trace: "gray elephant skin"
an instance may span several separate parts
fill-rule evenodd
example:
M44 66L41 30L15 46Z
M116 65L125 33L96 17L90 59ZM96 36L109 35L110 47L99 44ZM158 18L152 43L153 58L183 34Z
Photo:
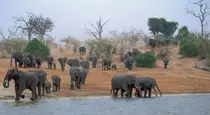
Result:
M84 67L70 67L69 73L71 78L70 89L70 90L74 89L74 83L75 81L75 86L78 88L82 87L81 86L83 74L84 69L82 68Z
M105 69L110 70L111 63L111 59L109 59L103 58L102 61L102 70L107 70Z
M23 60L24 66L24 68L29 68L31 66L31 62L30 58L25 57Z
M68 59L67 64L71 67L79 67L80 65L80 63L78 59Z
M96 56L92 56L94 57L91 57L92 64L92 68L96 68L97 63L98 59L98 57Z
M129 71L132 71L133 62L133 58L130 56L128 56L127 59L124 60L124 64L126 68L128 68Z
M61 79L60 77L56 75L53 75L51 76L53 88L53 92L60 91L60 87Z
M52 56L48 56L47 59L48 65L48 69L52 69L54 58Z
M165 57L164 57L163 61L164 67L164 69L166 69L168 65L169 61L169 59Z
M80 55L84 55L86 52L86 48L84 47L79 47L79 49Z
M40 57L36 57L36 60L37 68L40 68L42 61Z
M135 85L137 77L136 79L136 76L123 74L119 74L115 76L111 79L111 93L113 93L113 97L117 97L118 91L121 90L121 96L123 96L123 93L126 92L125 96L128 97L132 97L132 88L134 87L139 90L141 89Z
M83 61L80 61L80 65L84 68L89 72L89 68L90 64L89 61L85 60L81 60Z
M18 101L20 96L22 98L24 99L25 97L22 93L25 89L29 89L32 93L32 97L30 98L32 101L37 99L36 88L38 84L39 80L37 74L36 74L33 72L25 72L21 71L16 68L12 68L14 69L9 69L7 72L5 77L3 83L4 88L8 88L9 86L9 82L13 79L15 83L15 95L16 93L15 100Z
M51 83L49 81L45 80L45 88L46 94L52 93L51 92Z
M12 59L16 60L15 61L15 67L17 67L17 62L19 65L19 67L22 67L23 64L24 54L23 52L15 52L17 53L12 53L10 61L10 66L12 66Z
M150 98L151 96L151 90L153 89L155 93L156 97L157 97L156 91L155 88L156 86L160 94L161 97L162 95L162 94L156 82L156 80L150 77L138 77L136 81L136 86L141 88L141 91L144 91L144 96L146 99L147 91L149 91L148 97ZM135 93L137 97L141 97L141 93L140 95L139 90L136 90L136 93Z
M44 90L45 86L45 80L47 76L47 73L43 70L28 70L28 72L34 72L36 75L37 73L37 75L39 79L38 86L37 85L38 89L38 95L41 96L41 87L42 89L42 93L43 97L45 94Z
M58 58L58 60L61 66L61 70L64 71L65 71L65 66L68 59L66 58Z
M117 69L116 64L112 64L111 67L112 70L116 70Z

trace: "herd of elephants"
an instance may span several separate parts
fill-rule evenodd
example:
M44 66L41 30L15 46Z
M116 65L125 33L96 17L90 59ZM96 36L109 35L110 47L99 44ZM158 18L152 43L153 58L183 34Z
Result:
M19 68L40 68L42 62L40 57L34 56L31 53L17 52L12 54L10 64L12 67L12 60L15 59L15 68L10 68L7 72L3 81L4 88L8 88L10 80L14 80L15 86L15 100L18 101L20 97L23 99L26 97L22 94L25 89L29 89L32 93L31 100L37 100L39 96L44 96L46 91L47 94L51 93L51 84L47 78L47 72L41 69L37 69L25 71L18 70L17 62L19 64ZM155 88L157 88L161 96L162 96L161 92L156 82L156 80L151 77L138 77L134 75L128 74L118 74L113 76L111 80L111 92L113 95L113 97L117 97L118 91L121 90L121 96L132 97L132 88L136 89L135 96L138 97L142 97L142 91L144 91L144 97L151 97L151 90L153 89L155 93L156 97L157 97ZM84 84L89 71L90 64L88 60L79 60L75 58L73 59L69 59L64 57L62 58L58 58L60 65L63 72L65 70L65 66L67 63L70 67L69 71L70 79L70 90L74 89L74 86L79 89ZM132 71L132 67L134 62L134 57L139 53L138 49L132 49L134 50L123 53L123 59L121 59L124 63L125 67L130 71ZM116 64L112 63L112 60L107 58L102 58L102 70L116 70L117 68ZM51 75L52 82L52 86L53 92L60 91L61 78L57 75ZM46 60L48 64L48 69L56 69L56 64L54 59L52 56L48 56ZM92 68L96 68L98 58L96 55L92 55L90 59L92 64ZM149 43L151 47L160 43L162 44L162 42L156 41L152 39ZM85 53L87 48L83 47L79 48L80 55ZM166 68L169 61L166 57L163 61L165 68ZM36 89L38 87L38 94L37 96ZM148 95L147 90L149 93Z

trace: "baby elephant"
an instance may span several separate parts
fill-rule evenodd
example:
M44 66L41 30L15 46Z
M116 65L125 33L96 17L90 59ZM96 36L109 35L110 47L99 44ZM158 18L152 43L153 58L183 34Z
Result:
M112 64L111 67L112 70L116 70L117 68L116 69L116 64Z
M60 77L56 75L52 75L52 77L50 78L52 78L53 92L58 91L60 91L60 86L61 78Z
M46 80L45 83L45 88L46 94L52 93L51 92L51 83L50 82Z

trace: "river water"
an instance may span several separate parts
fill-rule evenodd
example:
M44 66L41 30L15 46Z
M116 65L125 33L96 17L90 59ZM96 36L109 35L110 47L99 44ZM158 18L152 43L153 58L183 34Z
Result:
M21 103L15 103L14 100L10 100L0 101L0 115L210 115L210 94L198 94L196 95L165 95L162 97L158 97L143 99L131 98L133 99L120 98L114 99L110 97L80 97L72 98L50 99L42 99L37 102L32 102L28 100Z

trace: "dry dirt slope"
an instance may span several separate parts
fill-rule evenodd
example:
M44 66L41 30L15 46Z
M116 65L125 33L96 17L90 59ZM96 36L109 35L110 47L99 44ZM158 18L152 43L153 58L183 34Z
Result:
M150 76L156 79L163 94L166 93L205 93L210 92L210 77L209 73L201 70L197 70L193 68L194 64L198 62L196 59L179 59L177 54L178 52L178 48L174 47L172 48L173 52L168 69L163 69L162 61L157 61L157 68L150 69L146 68L134 68L132 73L138 76ZM75 96L98 95L110 95L110 81L113 76L120 73L128 73L128 71L119 60L119 56L113 56L113 62L116 63L118 68L117 71L102 71L100 67L101 64L98 65L98 68L91 68L86 80L86 85L84 85L82 89L78 90L70 91L69 88L70 79L68 71L69 69L68 65L63 73L61 70L60 66L57 61L57 70L52 70L46 69L46 64L42 64L42 69L46 70L48 74L48 79L51 80L51 75L53 74L60 75L62 80L62 87L61 85L62 91L55 94L63 97L64 96ZM58 51L60 50L52 47L51 54L55 57L56 61L58 57L79 58L79 54L74 54L70 50L64 49L63 53ZM0 59L1 64L0 65L0 82L2 83L3 78L8 68L9 63L10 59ZM10 90L2 89L2 84L1 86L2 96L9 95L13 95L13 87L10 87ZM21 68L21 70L26 71L30 69ZM147 47L139 50L148 50ZM86 60L85 56L82 57Z

